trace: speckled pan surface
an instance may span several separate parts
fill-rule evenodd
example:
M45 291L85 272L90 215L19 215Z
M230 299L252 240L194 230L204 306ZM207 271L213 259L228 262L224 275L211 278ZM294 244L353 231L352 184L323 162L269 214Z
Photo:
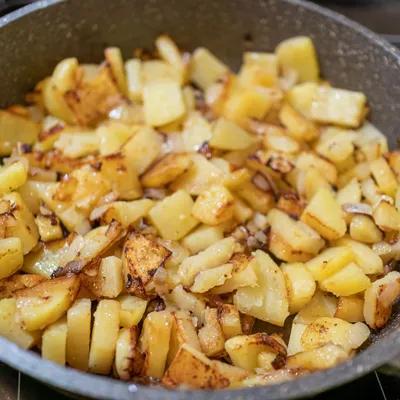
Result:
M364 91L370 102L373 122L388 136L391 147L395 145L400 124L400 53L369 31L339 15L297 0L200 0L79 0L57 1L41 1L0 19L0 106L5 106L22 100L24 94L39 80L50 73L58 61L67 56L77 56L81 62L101 61L104 47L114 45L121 47L126 57L131 56L134 47L150 47L156 35L167 31L182 48L190 50L199 45L207 46L234 69L240 64L241 53L248 50L272 50L279 41L292 36L302 34L312 36L317 45L324 76L337 86ZM313 395L356 378L400 355L400 304L394 309L394 316L386 328L373 337L371 345L354 359L335 368L280 385L235 391L211 392L175 392L146 388L59 367L41 359L34 353L24 351L0 337L0 360L46 383L73 393L100 399L193 399L223 400L242 399L293 399Z

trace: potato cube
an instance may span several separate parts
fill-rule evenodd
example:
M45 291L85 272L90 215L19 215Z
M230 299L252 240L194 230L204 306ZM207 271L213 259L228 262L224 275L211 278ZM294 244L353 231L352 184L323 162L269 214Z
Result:
M277 130L274 126L274 129L269 129L263 137L263 142L266 147L271 150L286 153L292 154L296 153L300 150L300 146L298 142L294 139L288 135L287 135L285 130L281 128L277 128Z
M21 325L16 321L16 317L17 307L15 298L9 298L0 300L0 334L7 339L14 342L19 346L25 349L31 348L38 344L41 338L41 330L27 331L21 327Z
M253 212L252 208L248 207L244 201L239 197L234 194L233 193L234 200L235 198L234 209L234 219L239 222L243 223L250 219L252 216L254 212ZM253 195L251 198L253 202ZM244 192L243 190L242 195Z
M335 318L339 318L351 323L360 322L364 321L363 309L364 305L364 301L363 297L360 297L356 295L350 296L341 296L339 297L336 311L334 315Z
M302 335L301 342L305 350L314 349L330 342L335 345L337 345L348 351L360 347L368 338L370 334L370 331L364 323L360 322L353 324L337 318L321 317L316 320L307 327Z
M269 73L269 75L277 80L279 71L278 70L278 61L277 57L274 53L254 52L245 52L243 55L243 64L248 66L253 65L259 66Z
M247 181L235 189L236 194L241 198L247 202L255 211L262 213L266 213L273 207L274 203L274 198L273 193L269 191L265 192L258 188L253 182Z
M239 288L248 286L251 287L256 287L258 279L255 270L258 268L257 261L253 256L249 256L243 253L235 253L229 262L233 266L231 274L232 274L232 277L226 280L225 283L220 286L215 287L212 292L216 294L226 293L230 293Z
M315 280L320 282L339 271L344 267L354 260L356 256L353 252L351 247L343 245L339 247L332 247L326 249L314 258L306 262L306 266L313 276Z
M343 236L347 229L346 224L343 218L341 208L329 191L325 189L320 189L313 197L304 211L301 218L303 222L314 228L323 238L330 240L334 240Z
M189 313L185 311L177 311L171 313L173 318L170 339L168 356L167 357L167 366L169 366L173 361L176 355L179 351L182 345L185 344L198 351L202 351L197 333L191 317Z
M336 346L332 344L326 344L315 349L300 352L294 355L289 356L286 360L286 366L289 368L303 368L312 371L324 369L333 367L349 358L349 354L339 346Z
M395 175L386 160L382 157L370 162L371 173L377 184L379 188L384 194L394 197L398 186Z
M0 299L10 298L13 297L15 292L21 289L29 288L34 286L39 283L46 279L38 275L28 274L15 274L6 278L0 279Z
M171 182L186 171L191 165L192 161L189 155L185 154L180 154L170 153L165 156L155 164L151 166L149 170L144 173L141 178L141 184L145 187L161 187Z
M318 81L320 72L315 48L312 40L310 37L302 36L298 36L283 41L276 47L276 53L280 67L290 68L296 71L300 82Z
M137 126L129 126L120 122L114 121L106 121L97 127L96 131L96 135L98 143L98 147L101 155L109 155L118 152L123 145L133 136L137 133L140 128Z
M259 65L253 64L243 64L239 72L238 79L239 82L242 87L251 87L255 86L270 87L270 88L276 86L277 77L277 73L271 72Z
M161 126L172 122L183 116L185 112L185 106L182 93L180 86L177 82L169 81L152 81L146 83L143 90L144 111L146 122L152 126Z
M285 278L289 305L289 311L291 314L296 313L306 305L311 299L315 293L316 287L313 276L304 264L298 263L294 264L288 264L281 266Z
M80 277L75 275L68 277L62 277L42 282L30 288L23 289L16 292L17 304L17 320L27 331L33 331L42 329L56 321L63 316L74 302L78 294L80 286Z
M17 189L25 183L27 179L27 171L25 166L22 161L16 161L6 166L0 167L0 195L11 192Z
M364 273L368 275L381 274L383 271L383 263L381 258L371 248L364 244L353 240L348 238L343 238L336 242L337 245L342 246L349 246L354 254L355 257L354 260L358 267L362 269Z
M227 304L222 304L218 306L218 310L217 314L220 325L224 335L227 340L235 336L241 335L243 334L241 325L240 314L237 307L233 305Z
M193 232L189 234L182 240L182 244L188 249L192 255L196 254L210 246L214 243L224 238L224 234L225 224L214 226L202 225L197 228Z
M42 358L46 359L63 366L66 364L66 357L67 335L67 321L65 317L64 317L59 320L48 326L43 333L42 339L42 343L41 348Z
M143 80L141 59L128 59L125 64L125 71L126 75L128 96L130 100L134 102L142 100Z
M182 74L184 74L186 66L180 51L176 44L175 44L171 38L165 35L161 35L155 40L155 44L158 51L163 59L167 62L176 70L181 71Z
M191 111L187 117L184 123L182 135L183 140L186 151L191 152L197 152L204 143L209 142L212 136L212 132L211 125L200 113L196 111Z
M99 148L99 143L98 138L94 132L87 133L61 133L54 145L56 149L61 151L63 155L69 158L74 159L83 157L88 155L92 153L96 153Z
M384 277L375 281L365 292L364 315L366 323L374 330L381 328L386 325L391 315L393 304L400 295L400 273L396 271L392 271Z
M178 240L182 238L194 228L200 222L191 216L194 203L190 195L184 190L178 190L177 192L165 198L151 209L149 213L150 219L164 239L171 240Z
M162 383L169 388L175 388L182 384L187 385L191 388L196 389L220 389L225 388L230 385L230 380L219 370L215 362L210 360L201 352L191 347L187 344L183 344L177 354L164 376L162 380Z
M229 72L229 68L212 54L210 51L205 48L200 47L195 50L192 55L190 67L190 79L198 86L203 90L207 89L210 85L214 83L220 79L228 72Z
M104 50L105 59L108 64L109 70L119 90L122 94L127 95L127 84L124 67L122 55L121 50L117 47L109 47Z
M297 140L304 141L309 141L315 139L319 134L319 129L317 125L312 121L308 119L301 113L294 108L289 104L285 103L281 109L279 113L279 117L280 121L287 129L290 136Z
M160 379L163 377L169 348L170 336L173 323L173 318L170 312L166 311L162 311L158 312L152 312L148 314L143 324L142 332L139 341L140 351L145 354L145 359L142 371L141 372L142 375Z
M349 133L351 133L343 129L333 128L327 128L323 133L327 135L327 139L320 139L315 148L315 151L335 164L339 164L347 159L352 155L354 150L354 146L352 142L352 138Z
M291 356L300 352L304 351L304 349L301 343L301 338L304 332L308 325L307 324L299 323L294 323L294 321L291 327L290 336L288 346L288 355Z
M346 203L357 203L361 202L362 196L361 190L360 183L354 178L345 186L337 192L336 200L339 205L342 205Z
M254 369L258 367L257 358L260 353L265 352L273 353L276 355L280 354L284 356L286 355L286 349L278 339L272 335L270 336L264 333L257 333L252 335L243 335L232 338L226 341L225 348L229 355L234 365L244 369L250 372L254 372Z
M304 194L307 200L310 201L319 190L322 189L328 190L328 191L333 193L332 187L328 181L319 170L312 166L306 171L304 171L304 175L299 176L297 185L299 190L300 194L303 194L302 191L304 191Z
M122 327L126 328L130 328L139 324L146 310L148 301L135 296L127 295L122 295L116 299L120 302L120 323Z
M360 242L373 244L379 242L383 239L383 234L375 224L372 218L366 215L354 215L351 221L349 231L351 238L355 240Z
M142 74L144 82L144 86L146 83L159 82L170 82L177 83L180 87L183 82L183 72L175 68L167 62L162 60L155 59L151 60L146 60L142 62Z
M337 296L349 296L363 291L368 288L371 284L370 280L358 266L354 263L351 263L346 266L321 282L320 283L320 288L323 290L328 291L333 293Z
M108 374L111 370L114 358L116 345L118 337L120 321L120 305L118 301L114 300L101 300L98 305L94 315L94 323L93 327L89 357L89 371L93 373L102 374Z
M394 206L387 202L383 200L373 209L373 218L376 224L381 230L389 232L392 231L400 231L400 212L396 210Z
M53 214L47 215L40 214L36 216L35 221L39 231L40 238L44 242L55 240L63 238L63 234L59 219Z
M4 239L0 239L0 279L5 278L13 274L21 268L23 263L23 257L21 241L19 238L13 237Z
M236 244L234 237L228 237L215 243L196 255L186 258L179 267L178 273L184 285L189 286L193 284L196 275L200 272L225 264L231 257L235 250Z
M216 286L222 285L228 279L232 277L231 273L232 271L232 264L227 263L223 265L199 272L196 276L193 284L190 289L193 293L203 293L208 291Z
M252 137L243 129L234 123L223 118L219 118L216 122L213 127L211 139L209 143L213 148L224 150L242 150L250 147L253 143Z
M257 364L258 368L262 368L264 370L274 370L273 363L277 356L275 353L265 352L263 352L258 354L257 359Z
M258 250L254 253L257 261L254 267L258 280L258 286L253 288L249 287L239 288L234 297L234 303L242 313L250 315L262 320L278 326L283 326L285 320L289 314L288 307L289 307L285 279L282 271L267 254L262 251Z
M144 126L130 139L123 145L122 151L126 158L132 165L134 169L140 175L158 158L161 152L162 144L162 138L155 130L148 126Z
M217 309L213 308L206 308L204 316L204 326L199 330L198 334L199 340L201 347L202 352L208 357L219 357L223 353L224 349L225 341L225 337L222 330L218 320L218 313Z
M88 371L90 337L91 329L91 303L90 299L83 298L77 300L68 311L67 316L67 330L66 360L71 367L84 371Z
M329 183L334 184L336 183L338 174L337 169L334 164L325 159L320 157L316 154L311 152L302 152L297 159L296 163L296 167L301 170L306 171L312 167L316 168L326 179Z
M199 195L196 200L192 208L192 216L203 223L209 225L215 226L232 219L234 210L234 198L226 188L222 186L213 186Z

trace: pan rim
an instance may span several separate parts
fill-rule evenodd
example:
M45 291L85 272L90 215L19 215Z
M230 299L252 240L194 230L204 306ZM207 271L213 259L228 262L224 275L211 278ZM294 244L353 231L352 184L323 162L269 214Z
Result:
M164 389L147 387L119 381L59 366L49 361L41 359L37 354L23 349L4 338L0 336L0 360L46 384L77 394L96 398L129 400L135 398L135 393L142 399L153 399L164 398L180 400L185 398L189 395L195 400L206 399L210 400L217 399L247 398L264 397L270 399L297 399L306 396L312 396L360 377L400 355L400 333L394 332L380 342L372 345L351 360L342 363L338 366L284 383L270 386L216 392L202 391L188 391L174 392ZM380 47L400 65L400 51L390 44L386 40L360 24L338 13L312 3L307 3L301 0L278 0L282 2L306 9L333 20L348 29L359 34ZM0 29L12 22L39 10L66 0L42 0L21 8L5 16L0 19Z

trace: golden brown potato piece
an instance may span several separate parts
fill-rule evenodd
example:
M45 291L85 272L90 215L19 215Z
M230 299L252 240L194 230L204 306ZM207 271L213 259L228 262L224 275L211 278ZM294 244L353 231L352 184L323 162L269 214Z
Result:
M0 280L0 299L3 299L13 297L14 293L18 290L24 289L26 288L30 288L44 281L46 279L41 276L32 274L17 274Z
M218 318L221 328L226 339L230 339L230 338L238 335L242 335L242 329L240 315L238 309L235 305L227 304L222 304L218 306L217 313Z
M64 95L65 101L79 124L84 125L89 125L98 122L106 116L109 111L121 102L118 89L112 80L106 68L103 68L97 76L92 80L88 82L83 82L74 89L67 91Z
M65 316L53 323L46 328L43 333L41 346L42 358L49 360L60 365L65 366L66 360L67 334L67 321Z
M169 388L175 388L181 385L187 385L194 389L220 389L225 388L229 385L230 381L227 377L222 374L216 365L203 354L199 351L190 347L189 345L183 344L172 363L166 372L162 380L162 383Z
M17 300L17 319L24 328L29 331L33 331L42 329L56 321L66 313L71 305L75 300L79 292L81 281L79 276L73 275L72 276L62 277L50 280L44 281L30 288L21 289L15 293Z
M364 321L363 309L364 305L364 297L357 295L350 296L340 296L338 300L336 311L334 315L335 318L339 318L351 323L360 322Z
M165 156L160 160L153 165L142 175L141 180L141 184L145 187L160 187L164 186L168 184L174 180L179 176L185 172L190 166L192 162L190 156L186 154L172 153Z
M23 263L23 257L21 240L17 237L8 237L10 238L0 239L0 279L6 278L13 274L21 268Z
M156 242L152 236L142 234L135 232L131 232L128 236L125 242L123 252L123 264L126 287L129 293L142 298L147 298L146 286L153 278L159 267L163 267L167 259L172 254L169 250Z
M214 308L207 308L205 312L205 318L204 327L200 330L198 334L202 352L208 357L219 357L224 350L225 341L225 337L218 320L218 310Z

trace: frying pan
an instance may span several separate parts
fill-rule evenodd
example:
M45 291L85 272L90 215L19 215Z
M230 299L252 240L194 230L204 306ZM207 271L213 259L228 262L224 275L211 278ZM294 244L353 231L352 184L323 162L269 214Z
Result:
M207 47L235 70L241 62L241 54L248 50L271 51L281 40L297 35L310 35L316 43L324 77L336 86L365 92L370 102L372 122L387 135L391 148L395 146L400 118L400 54L396 49L368 30L340 15L315 5L297 0L233 0L227 1L205 0L73 0L68 1L48 0L37 2L0 19L0 107L23 101L23 95L38 81L50 73L58 61L69 56L76 56L82 62L100 62L103 57L103 49L110 45L119 46L127 58L135 47L151 47L154 38L161 33L169 33L183 49L192 50L199 45ZM100 399L138 400L175 399L209 400L254 399L293 399L316 394L355 379L392 360L400 354L400 308L398 303L394 308L392 318L386 327L373 335L367 348L354 358L333 368L279 385L231 391L211 392L191 391L175 392L126 383L61 367L44 360L34 353L23 350L0 337L0 360L45 383L73 394Z

